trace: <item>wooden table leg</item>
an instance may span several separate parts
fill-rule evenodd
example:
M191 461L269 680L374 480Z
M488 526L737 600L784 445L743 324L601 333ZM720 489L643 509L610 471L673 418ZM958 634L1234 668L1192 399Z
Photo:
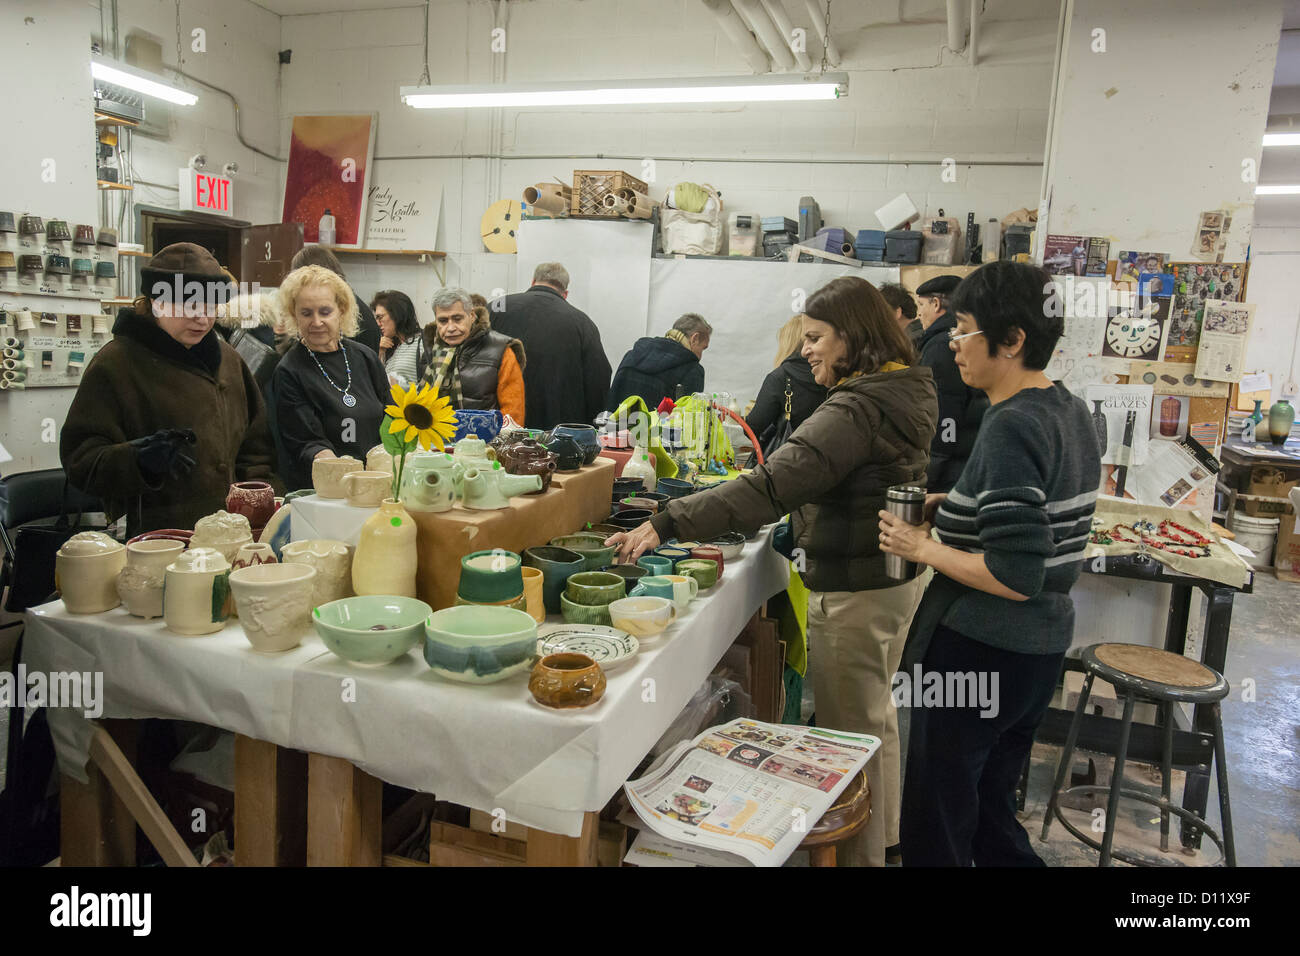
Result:
M306 860L307 814L307 755L303 753L238 734L235 739L235 845L237 866L303 866Z
M136 823L126 806L115 794L107 779L91 759L87 762L88 783L82 784L66 774L61 775L60 806L61 866L134 866L136 862ZM134 761L136 754L134 721L108 720L102 723L110 732L128 760Z
M307 866L380 866L382 862L382 781L358 769L346 760L313 753L308 755Z
M597 853L599 822L598 812L588 812L584 814L581 836L575 838L554 834L546 831L530 828L527 835L525 860L527 866L578 866L593 867L597 865Z
M784 657L781 651L779 624L775 619L761 616L756 612L747 623L735 642L750 647L750 690L757 720L778 723L782 717L780 703L783 686Z

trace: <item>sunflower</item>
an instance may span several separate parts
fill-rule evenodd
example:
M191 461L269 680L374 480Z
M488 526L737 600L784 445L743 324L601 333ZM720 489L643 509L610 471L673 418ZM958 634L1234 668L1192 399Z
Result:
M385 412L392 419L387 432L409 447L414 440L421 448L428 449L432 444L442 451L446 442L454 436L456 428L455 414L448 400L426 383L417 390L413 384L404 393L398 385L393 385L391 392L394 403L386 407Z

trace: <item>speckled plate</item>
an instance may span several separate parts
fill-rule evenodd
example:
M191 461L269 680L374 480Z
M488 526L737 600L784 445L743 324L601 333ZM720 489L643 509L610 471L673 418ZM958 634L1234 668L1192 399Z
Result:
M621 629L597 625L555 624L539 626L537 649L539 656L564 652L586 654L607 670L621 665L636 655L639 649L639 640Z

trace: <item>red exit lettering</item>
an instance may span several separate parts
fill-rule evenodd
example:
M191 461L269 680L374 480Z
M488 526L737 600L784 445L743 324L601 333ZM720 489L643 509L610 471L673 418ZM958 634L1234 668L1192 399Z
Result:
M201 174L195 174L195 203L198 207L224 211L228 211L229 203L229 182L218 177Z

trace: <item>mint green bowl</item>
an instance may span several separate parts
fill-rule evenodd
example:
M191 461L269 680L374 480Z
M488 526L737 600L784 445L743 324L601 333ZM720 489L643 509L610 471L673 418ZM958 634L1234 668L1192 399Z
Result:
M313 611L312 620L316 631L329 650L344 660L361 665L376 666L390 663L406 654L423 639L425 621L433 612L429 605L417 599L399 596L371 595L350 597L320 605Z
M523 611L501 606L464 605L439 610L429 616L424 628L424 656L431 669L443 677L460 682L482 684L498 681L531 667L536 653L537 626L535 620Z

